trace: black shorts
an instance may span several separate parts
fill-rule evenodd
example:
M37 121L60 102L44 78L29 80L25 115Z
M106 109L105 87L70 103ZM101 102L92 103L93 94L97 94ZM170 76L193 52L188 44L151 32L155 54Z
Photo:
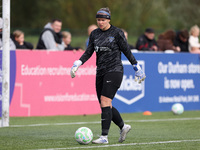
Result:
M96 90L99 102L100 102L100 99L101 95L107 97L111 99L113 99L117 91L121 84L123 76L123 73L121 72L109 72L111 73L106 73L106 74L102 76L98 76L97 74L96 79Z

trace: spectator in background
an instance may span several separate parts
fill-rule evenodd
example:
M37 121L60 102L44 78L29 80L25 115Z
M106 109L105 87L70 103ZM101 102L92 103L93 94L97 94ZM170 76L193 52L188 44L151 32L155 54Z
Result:
M182 30L178 32L177 31L176 36L174 42L173 42L175 47L180 47L182 53L183 52L189 52L188 48L188 44L189 34L187 30Z
M164 32L165 33L160 34L157 41L158 47L158 49L159 51L172 50L176 52L180 52L180 50L181 50L179 46L175 47L177 46L174 46L173 42L176 36L176 35L175 31L171 30L168 30Z
M88 29L88 37L89 35L90 37L91 32L99 27L95 24L93 24L89 26ZM89 41L89 37L88 38L86 42L86 49L88 47Z
M62 25L62 21L58 19L54 19L50 22L52 23L47 23L44 28L44 29L41 33L39 39L36 49L41 49L54 50L63 51L65 47L64 46L62 43L62 38L61 31Z
M33 49L33 45L31 43L24 41L24 33L23 32L19 30L15 30L13 33L13 40L16 46L16 49L31 49L32 50Z
M153 29L152 28L148 28L144 31L146 32L138 38L136 45L136 49L140 50L141 51L156 51L158 50L157 43L155 39L155 34Z
M71 50L75 51L79 50L80 51L85 51L83 50L79 47L73 47L70 45L71 41L71 33L66 31L63 31L62 34L62 38L65 48L64 50Z
M3 20L4 19L0 18L0 50L2 50L3 46L3 39L2 35L3 25ZM14 43L10 37L10 42L9 40L10 46L10 50L15 50L16 48L15 44Z
M128 42L128 32L126 30L122 29L121 29L124 33L126 39ZM132 45L130 44L129 44L128 44L131 50L134 49L136 48Z
M189 52L192 53L200 54L200 48L199 37L198 39L200 29L199 28L197 25L193 25L195 26L191 27L189 34L190 34L189 39Z

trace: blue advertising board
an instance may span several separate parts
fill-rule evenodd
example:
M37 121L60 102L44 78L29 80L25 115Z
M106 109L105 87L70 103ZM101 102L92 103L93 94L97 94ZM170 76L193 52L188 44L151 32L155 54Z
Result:
M162 53L133 53L138 62L143 70L144 70L147 77L143 83L139 84L134 81L134 75L135 73L132 66L124 55L122 55L122 61L124 65L124 74L122 84L113 101L113 105L121 112L127 113L132 112L155 111L170 111L173 104L175 103L179 103L183 104L185 110L200 110L200 56L196 54L184 53L176 53L172 54Z

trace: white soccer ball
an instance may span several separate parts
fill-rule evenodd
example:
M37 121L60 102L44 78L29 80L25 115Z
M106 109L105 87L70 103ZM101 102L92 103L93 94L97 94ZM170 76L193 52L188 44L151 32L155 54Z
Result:
M83 144L88 144L92 141L93 137L93 133L92 132L89 128L85 127L80 127L82 128L77 129L75 133L75 138L78 143Z
M172 111L174 114L179 115L183 113L184 112L184 108L182 104L178 103L176 103L172 105Z

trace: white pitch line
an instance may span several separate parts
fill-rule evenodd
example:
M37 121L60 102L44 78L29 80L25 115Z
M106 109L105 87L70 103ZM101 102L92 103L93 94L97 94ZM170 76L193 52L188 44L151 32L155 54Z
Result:
M52 126L67 125L74 125L83 124L81 125L86 124L99 124L100 122L101 121L97 121L95 122L80 122L66 123L56 123L50 124L52 123L46 124L37 124L23 125L12 125L8 127L29 127L44 126Z
M153 142L139 143L135 143L119 144L104 145L94 146L87 146L75 147L61 148L57 148L41 149L36 149L39 150L66 150L71 149L69 150L74 149L85 149L98 148L113 147L118 147L127 146L142 145L147 145L162 144L167 144L174 143L189 142L200 142L200 139L196 139L192 140L183 140L169 141L165 141Z
M133 121L136 122L156 122L161 121L159 122L164 121L177 121L190 120L200 120L200 117L195 117L197 118L177 118L163 119L157 119L143 120L139 120ZM132 120L126 120L126 122L133 122Z
M65 123L58 123L50 124L52 123L46 124L37 124L21 125L11 125L8 127L29 127L44 126L52 126L67 125L75 125L82 124L80 125L89 124L99 124L102 122L98 121L93 121L95 122L81 122ZM163 119L156 119L140 120L125 120L125 122L155 122L170 121L176 121L191 120L200 120L200 117L195 117L197 118L179 118Z

